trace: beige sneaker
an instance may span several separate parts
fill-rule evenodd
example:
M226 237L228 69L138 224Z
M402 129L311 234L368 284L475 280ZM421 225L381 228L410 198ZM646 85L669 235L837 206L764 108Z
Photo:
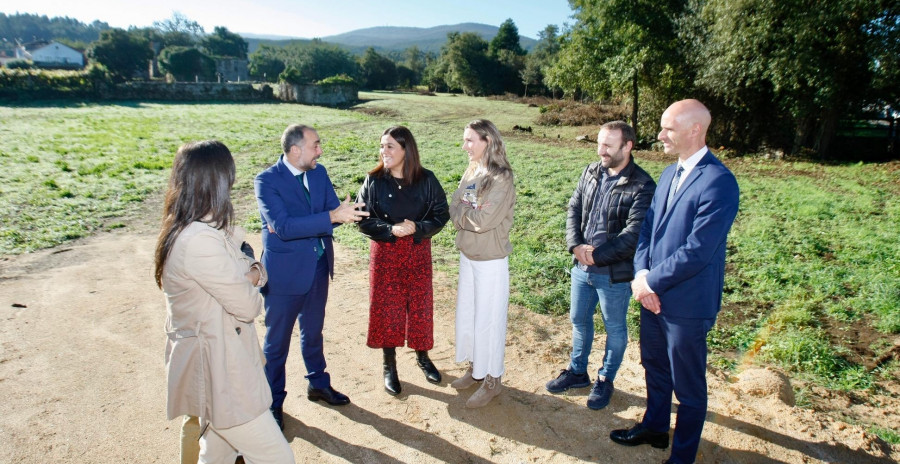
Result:
M472 375L473 370L472 363L469 363L464 375L453 381L450 385L452 388L460 390L469 388L476 383Z
M466 405L467 408L479 408L488 404L493 397L497 396L500 392L502 387L501 382L501 378L496 378L489 375L486 375L480 388L467 400Z

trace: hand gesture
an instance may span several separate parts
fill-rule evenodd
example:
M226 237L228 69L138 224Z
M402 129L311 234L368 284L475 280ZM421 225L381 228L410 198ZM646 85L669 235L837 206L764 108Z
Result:
M351 203L349 193L343 202L335 209L329 212L330 219L332 223L342 223L357 222L364 218L369 216L369 212L359 210L358 208L365 207L365 203Z

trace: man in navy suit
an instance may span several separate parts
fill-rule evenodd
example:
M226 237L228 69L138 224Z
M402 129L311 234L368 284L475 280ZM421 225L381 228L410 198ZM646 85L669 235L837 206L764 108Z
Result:
M738 211L739 189L735 177L706 147L706 135L711 119L708 109L698 100L682 100L671 105L662 115L659 140L663 142L665 154L678 155L678 162L664 169L642 227L634 259L635 278L632 284L633 295L642 305L640 335L641 360L644 367L647 392L647 407L641 422L631 428L611 431L610 438L617 443L629 446L648 444L657 448L668 448L672 393L679 401L670 457L664 463L689 464L695 460L707 411L707 387L706 380L707 352L706 335L714 324L721 302L724 280L727 235Z
M322 332L328 291L329 277L333 277L334 254L332 242L333 227L343 223L356 222L369 213L357 210L363 203L350 203L349 196L342 204L337 197L325 167L318 165L317 160L322 155L321 142L314 128L302 125L291 125L284 131L281 141L283 153L278 162L258 175L255 180L255 191L262 220L262 263L269 277L268 284L261 290L264 296L266 333L263 349L266 360L265 371L272 393L273 401L271 409L280 427L284 429L282 408L285 397L285 365L295 321L299 323L301 352L308 375L308 398L313 401L323 400L332 405L348 404L350 399L332 388L324 357Z

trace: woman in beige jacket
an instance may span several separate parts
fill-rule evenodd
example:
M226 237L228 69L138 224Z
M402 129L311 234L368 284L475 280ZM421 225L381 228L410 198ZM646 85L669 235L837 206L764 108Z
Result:
M455 327L456 362L471 361L464 375L451 383L452 388L466 389L480 382L480 388L466 401L466 407L475 408L484 406L500 393L504 364L509 293L509 274L508 257L512 250L510 235L516 198L512 168L508 162L504 143L495 125L487 120L474 120L466 126L463 136L463 148L467 152L470 162L450 203L450 218L457 231L456 244L460 252L459 276Z
M253 321L262 311L262 299L257 289L267 281L261 265L239 249L246 233L235 225L230 193L235 175L234 161L226 146L217 140L184 144L176 154L165 200L163 221L155 254L155 277L167 300L166 328L167 414L169 419L185 415L200 417L200 463L233 463L239 453L247 463L294 463L293 453L269 410L271 395L263 369L264 360Z

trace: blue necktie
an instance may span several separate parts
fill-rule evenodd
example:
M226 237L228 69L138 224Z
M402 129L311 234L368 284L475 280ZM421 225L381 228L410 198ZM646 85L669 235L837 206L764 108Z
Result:
M671 184L667 200L666 206L666 210L668 211L674 199L682 173L685 169L679 164Z
M305 182L304 183L305 171L299 175L295 176L297 178L301 185L305 194L305 196L311 207L312 207L311 201L310 194ZM324 243L321 237L318 238L319 245L316 250L317 255L317 259L321 257L324 253Z

